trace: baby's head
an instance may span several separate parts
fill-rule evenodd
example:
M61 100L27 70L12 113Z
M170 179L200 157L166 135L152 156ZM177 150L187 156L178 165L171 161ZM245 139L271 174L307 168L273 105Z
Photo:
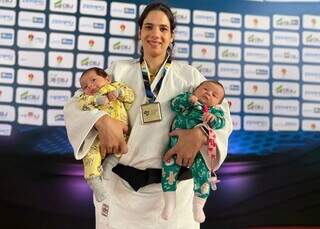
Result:
M86 95L92 95L99 91L100 88L112 82L111 81L111 80L107 73L102 69L100 68L94 67L88 69L83 72L80 78L80 85L83 91Z
M193 95L195 95L201 103L209 106L210 107L215 106L221 104L224 98L225 94L224 88L222 84L217 81L212 80L208 80L203 82L193 91Z

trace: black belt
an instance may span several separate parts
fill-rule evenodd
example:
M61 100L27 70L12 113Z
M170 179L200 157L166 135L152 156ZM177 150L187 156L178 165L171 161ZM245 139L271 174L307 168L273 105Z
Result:
M145 170L138 169L133 167L120 164L118 164L111 170L123 179L126 180L135 191L138 191L139 189L140 188L150 184L157 183L161 183L162 171L161 169L150 168ZM186 180L192 178L191 170L187 168L183 167L182 166L177 176L177 179L181 181L182 180Z

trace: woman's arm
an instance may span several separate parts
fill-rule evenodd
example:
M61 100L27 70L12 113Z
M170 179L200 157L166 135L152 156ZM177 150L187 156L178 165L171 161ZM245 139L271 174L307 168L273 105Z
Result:
M178 141L176 145L167 151L165 155L164 156L164 160L167 160L176 155L176 163L183 166L190 167L192 164L197 153L203 145L207 143L207 137L200 127L196 127L198 128L188 129L177 129L169 133L169 136L176 136L178 137Z
M76 159L82 159L86 154L97 135L99 135L99 139L101 144L101 154L110 153L126 153L127 151L125 141L122 133L127 131L127 126L121 122L111 118L105 113L96 109L89 111L80 111L78 103L78 98L77 94L70 99L64 107L64 111L65 123L69 140L73 148Z
M206 150L207 139L207 135L202 131L200 127L197 127L189 130L185 130L181 129L175 130L168 135L178 136L178 141L176 145L167 152L164 157L164 160L170 159L172 156L176 155L178 164L190 167L191 166L196 155L200 150ZM226 100L224 100L221 107L224 112L225 123L224 127L220 129L215 131L217 138L218 156L219 160L215 169L219 167L225 159L227 154L228 142L228 138L231 133L233 128L230 113L229 105ZM197 69L191 67L192 76L187 76L194 79L191 85L194 87L198 86L205 79Z
M199 128L201 127L197 127L192 129L177 129L169 133L169 136L177 136L178 140L177 144L166 152L163 159L167 160L176 155L176 162L177 164L189 167L191 166L197 153L203 145L207 143L207 137L205 133ZM187 66L187 71L182 73L184 75L190 80L190 91L191 91L201 83L205 78L197 69L191 66ZM188 107L192 105L189 100L190 95L192 95L189 91L189 95L186 102L184 99L184 106L188 106ZM171 104L171 108L176 112L172 106L172 101Z
M123 136L123 132L127 131L127 127L122 123L118 121L111 118L105 113L96 109L89 111L80 111L78 103L78 98L82 90L79 90L66 104L64 107L64 113L65 123L69 140L73 148L76 159L81 159L85 156L95 139L97 135L99 135L99 139L102 143L101 150L104 154L105 152L112 153L124 153L127 151L125 141ZM108 69L109 73L113 73L114 65Z
M75 157L77 159L82 159L86 154L94 140L97 135L96 131L93 127L96 121L106 113L101 112L96 109L89 111L84 111L80 110L78 102L78 97L82 91L77 91L75 95L65 104L64 109L64 114L65 124L69 141L73 148Z
M207 136L200 127L194 127L196 128L185 130L187 129L178 129L171 132L168 136L177 136L178 140L177 144L166 152L164 156L164 160L169 160L172 156L176 155L177 159L176 160L177 164L189 167L191 166L195 157L198 152L203 150L203 146L207 145ZM219 161L217 162L216 169L220 166L226 157L227 153L228 143L228 138L231 133L233 128L230 113L229 106L227 101L223 101L222 109L224 110L224 117L225 123L224 127L215 131L217 138L217 146L219 150Z
M107 154L113 153L116 154L122 154L127 153L128 150L127 147L123 134L128 132L128 126L123 123L123 122L116 120L112 118L107 115L105 115L100 118L97 121L94 126L97 129L99 137L100 143L100 152L103 157Z

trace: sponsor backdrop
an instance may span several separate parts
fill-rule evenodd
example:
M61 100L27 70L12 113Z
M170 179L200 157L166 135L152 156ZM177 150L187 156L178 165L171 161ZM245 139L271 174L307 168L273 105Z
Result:
M305 151L320 146L320 3L273 3L269 2L200 0L191 2L177 0L169 2L177 19L176 42L173 54L177 60L191 64L200 70L206 77L221 81L225 87L227 98L233 103L231 108L235 131L230 138L230 154L266 154L289 151ZM20 145L19 151L47 153L72 153L64 127L63 106L79 86L79 76L83 70L93 66L105 68L114 60L139 57L139 44L137 40L137 19L147 1L139 1L49 0L0 0L0 143L4 145Z

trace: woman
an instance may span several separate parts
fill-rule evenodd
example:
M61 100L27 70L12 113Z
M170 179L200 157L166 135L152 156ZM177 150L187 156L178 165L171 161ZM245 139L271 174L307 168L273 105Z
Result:
M179 182L177 189L177 197L176 214L167 221L161 219L161 211L163 207L162 191L160 186L161 166L162 157L169 138L168 132L174 115L169 108L169 100L183 91L191 90L206 79L196 69L188 65L183 65L171 60L171 52L174 41L175 22L171 9L161 3L152 3L146 7L139 20L139 36L142 46L140 60L117 61L106 71L113 76L115 81L120 81L126 84L134 90L136 98L129 112L129 118L131 126L130 136L127 145L123 137L123 132L127 132L127 127L99 111L79 111L76 105L76 94L65 107L65 120L69 139L74 149L76 159L82 159L97 134L100 140L102 154L108 153L119 153L123 154L117 166L113 169L114 173L110 171L114 164L110 161L104 165L105 185L108 197L105 201L101 202L94 201L96 212L96 228L131 229L141 228L166 229L192 229L199 228L199 224L194 222L192 212L193 182L189 179ZM177 164L187 167L191 165L196 154L207 141L207 137L201 128L197 127L191 130L177 130L169 134L179 136L178 144L165 154L164 159L168 159L175 155ZM228 106L224 102L227 126L220 131L222 136L217 143L220 152L224 152L220 157L219 166L224 159L227 146L227 138L231 131L231 122Z

